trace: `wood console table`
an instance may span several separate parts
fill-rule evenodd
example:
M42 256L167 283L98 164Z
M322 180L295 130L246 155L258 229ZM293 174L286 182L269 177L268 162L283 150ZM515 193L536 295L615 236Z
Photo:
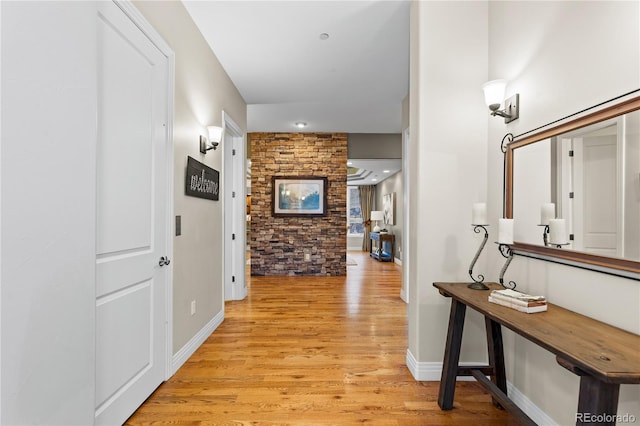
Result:
M507 393L501 326L506 327L536 344L555 354L557 363L580 377L579 399L576 415L576 425L615 425L620 384L640 384L640 336L620 329L551 304L546 312L528 314L488 302L489 291L467 289L467 283L433 283L443 296L452 298L450 315L438 401L441 410L452 409L457 376L472 376L492 394L494 403L510 411L525 424L536 424L508 398ZM485 315L489 365L477 366L459 366L459 360L465 314L467 306ZM492 289L502 289L497 283L485 283ZM606 421L594 423L596 416Z
M370 232L371 245L370 246L370 256L380 261L394 261L394 243L395 239L393 234L386 234L375 232ZM374 242L376 242L376 247L374 250Z

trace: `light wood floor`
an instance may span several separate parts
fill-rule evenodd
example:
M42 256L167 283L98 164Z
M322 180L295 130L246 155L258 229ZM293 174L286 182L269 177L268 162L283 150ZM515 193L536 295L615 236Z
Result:
M457 387L454 410L442 412L437 405L438 382L416 382L405 365L407 343L406 304L399 298L401 277L400 267L391 263L380 263L359 252L348 252L357 265L348 266L348 277L250 277L249 294L246 300L226 303L224 322L170 380L160 386L129 420L128 425L159 424L204 425L345 425L366 423L380 425L505 425L516 424L507 413L493 406L490 397L474 382L460 382Z

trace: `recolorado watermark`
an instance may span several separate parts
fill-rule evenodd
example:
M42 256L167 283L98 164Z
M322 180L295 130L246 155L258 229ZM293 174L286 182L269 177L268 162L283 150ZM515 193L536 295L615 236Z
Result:
M631 414L605 414L583 413L576 413L576 418L575 418L577 422L588 423L602 424L603 423L616 423L620 424L629 423L636 423L637 419L635 415Z

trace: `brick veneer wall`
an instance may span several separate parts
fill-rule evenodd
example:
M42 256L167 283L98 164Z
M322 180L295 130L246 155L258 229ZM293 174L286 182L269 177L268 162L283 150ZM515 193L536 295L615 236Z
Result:
M334 276L346 275L346 183L347 133L250 133L249 137L251 145L251 222L249 239L251 251L251 275L301 275ZM272 176L315 176L328 178L327 199L327 215L323 217L272 217ZM310 254L310 260L305 261L306 253Z

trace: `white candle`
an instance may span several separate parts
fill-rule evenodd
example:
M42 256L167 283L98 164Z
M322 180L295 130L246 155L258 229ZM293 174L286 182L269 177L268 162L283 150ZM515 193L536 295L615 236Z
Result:
M474 203L472 210L472 224L477 225L487 225L487 211L485 203Z
M568 242L567 235L566 223L565 219L550 219L549 224L549 242L552 244L565 244Z
M539 222L543 225L549 225L549 220L554 219L555 219L556 215L555 210L555 204L553 203L546 203L541 206L541 222Z
M513 231L514 227L513 226L513 219L499 218L498 237L498 242L501 244L513 244Z

